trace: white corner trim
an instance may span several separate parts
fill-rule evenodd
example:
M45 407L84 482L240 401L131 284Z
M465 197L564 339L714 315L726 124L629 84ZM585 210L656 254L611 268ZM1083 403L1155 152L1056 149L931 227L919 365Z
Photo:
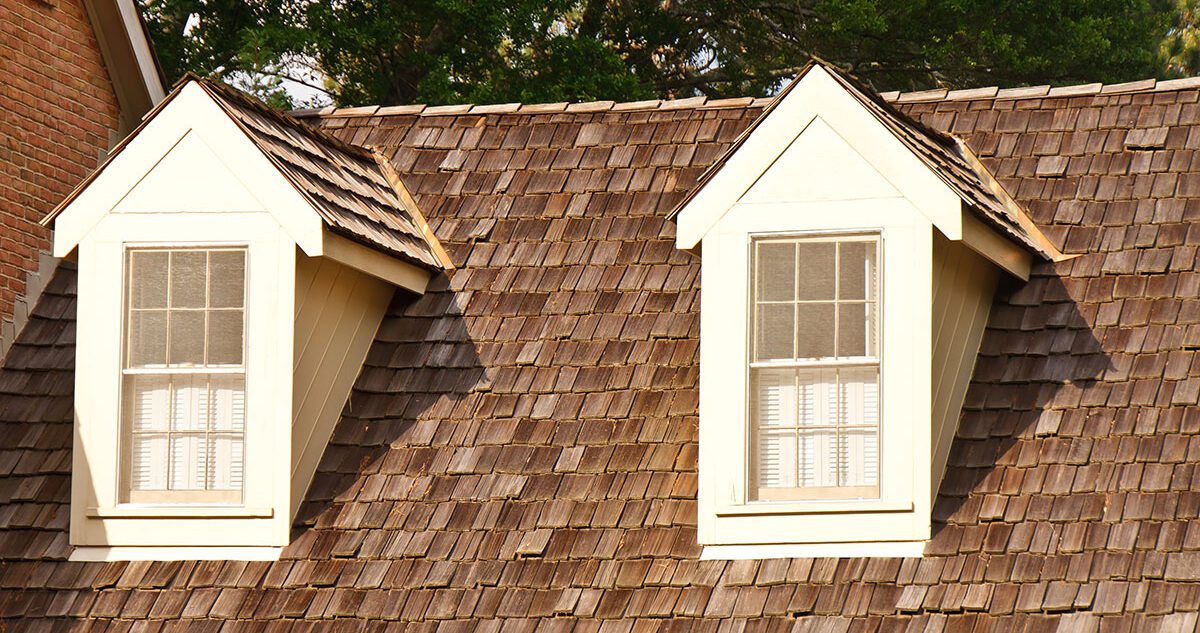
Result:
M132 0L117 0L116 4L130 44L138 63L138 69L152 103L157 105L165 96L166 92L144 29L137 14L137 10Z
M702 547L701 560L734 560L757 559L798 558L867 558L874 557L897 558L918 558L922 557L926 541L916 541L840 543L773 544L743 545L707 545Z
M68 559L72 562L143 561L216 560L245 561L278 561L283 547L74 547Z

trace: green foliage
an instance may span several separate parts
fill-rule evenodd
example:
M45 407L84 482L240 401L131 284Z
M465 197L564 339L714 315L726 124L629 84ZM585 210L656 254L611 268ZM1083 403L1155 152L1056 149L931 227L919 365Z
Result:
M1196 0L1176 0L1175 5L1174 19L1166 36L1162 41L1158 51L1160 64L1165 76L1173 78L1195 76L1200 69L1200 4Z
M770 94L815 54L848 69L881 90L1092 81L1123 81L1161 74L1158 54L1173 8L1164 0L725 0L284 0L140 0L167 72L174 76L186 70L224 78L278 102L284 101L279 78L301 76L340 104L368 104L541 101ZM197 25L184 29L193 15L201 16ZM1186 32L1177 24L1171 33Z

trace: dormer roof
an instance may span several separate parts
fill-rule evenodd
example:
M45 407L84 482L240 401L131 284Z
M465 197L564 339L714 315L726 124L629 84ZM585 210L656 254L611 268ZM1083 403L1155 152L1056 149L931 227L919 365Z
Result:
M115 162L127 146L191 84L204 91L286 178L317 214L328 229L349 239L430 271L438 271L449 267L449 260L401 181L384 158L366 149L347 144L328 134L275 111L253 98L217 82L189 75L176 84L175 88L132 134L121 143L98 168L42 221L48 226Z

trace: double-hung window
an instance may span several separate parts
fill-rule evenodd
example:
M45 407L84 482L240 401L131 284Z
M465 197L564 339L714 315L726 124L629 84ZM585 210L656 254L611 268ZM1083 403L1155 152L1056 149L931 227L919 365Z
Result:
M819 499L870 499L879 498L880 454L880 322L879 275L880 241L877 234L762 238L752 241L752 319L750 349L750 470L748 477L748 501L797 501Z
M122 502L136 504L242 504L246 402L245 325L247 250L243 247L195 248L138 248L126 249L125 322L122 398Z

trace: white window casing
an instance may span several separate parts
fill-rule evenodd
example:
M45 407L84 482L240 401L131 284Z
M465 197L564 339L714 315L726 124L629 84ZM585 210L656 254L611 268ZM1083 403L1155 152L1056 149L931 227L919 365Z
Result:
M79 245L79 308L76 386L76 438L73 469L71 543L82 546L131 547L202 546L275 547L286 544L290 527L291 417L296 244L268 213L114 213L105 216ZM242 282L205 283L223 264L209 261L240 256ZM166 282L155 297L146 296L147 284L138 284L138 259L143 256L150 285Z
M931 520L930 441L930 351L932 225L902 197L864 200L738 204L718 222L702 242L699 519L698 536L702 545L723 545L917 542L928 538ZM859 262L876 273L875 289L853 299L827 288L819 301L802 295L800 277L787 277L785 265L770 273L778 288L756 288L756 259L764 245L815 245L836 255L840 244L870 245L868 261ZM838 276L830 264L807 266L795 257L796 275L827 275L818 283L837 284ZM764 339L765 328L792 332L790 339L777 333ZM839 337L840 313L852 327ZM760 430L791 439L773 443ZM878 430L877 443L867 441Z

